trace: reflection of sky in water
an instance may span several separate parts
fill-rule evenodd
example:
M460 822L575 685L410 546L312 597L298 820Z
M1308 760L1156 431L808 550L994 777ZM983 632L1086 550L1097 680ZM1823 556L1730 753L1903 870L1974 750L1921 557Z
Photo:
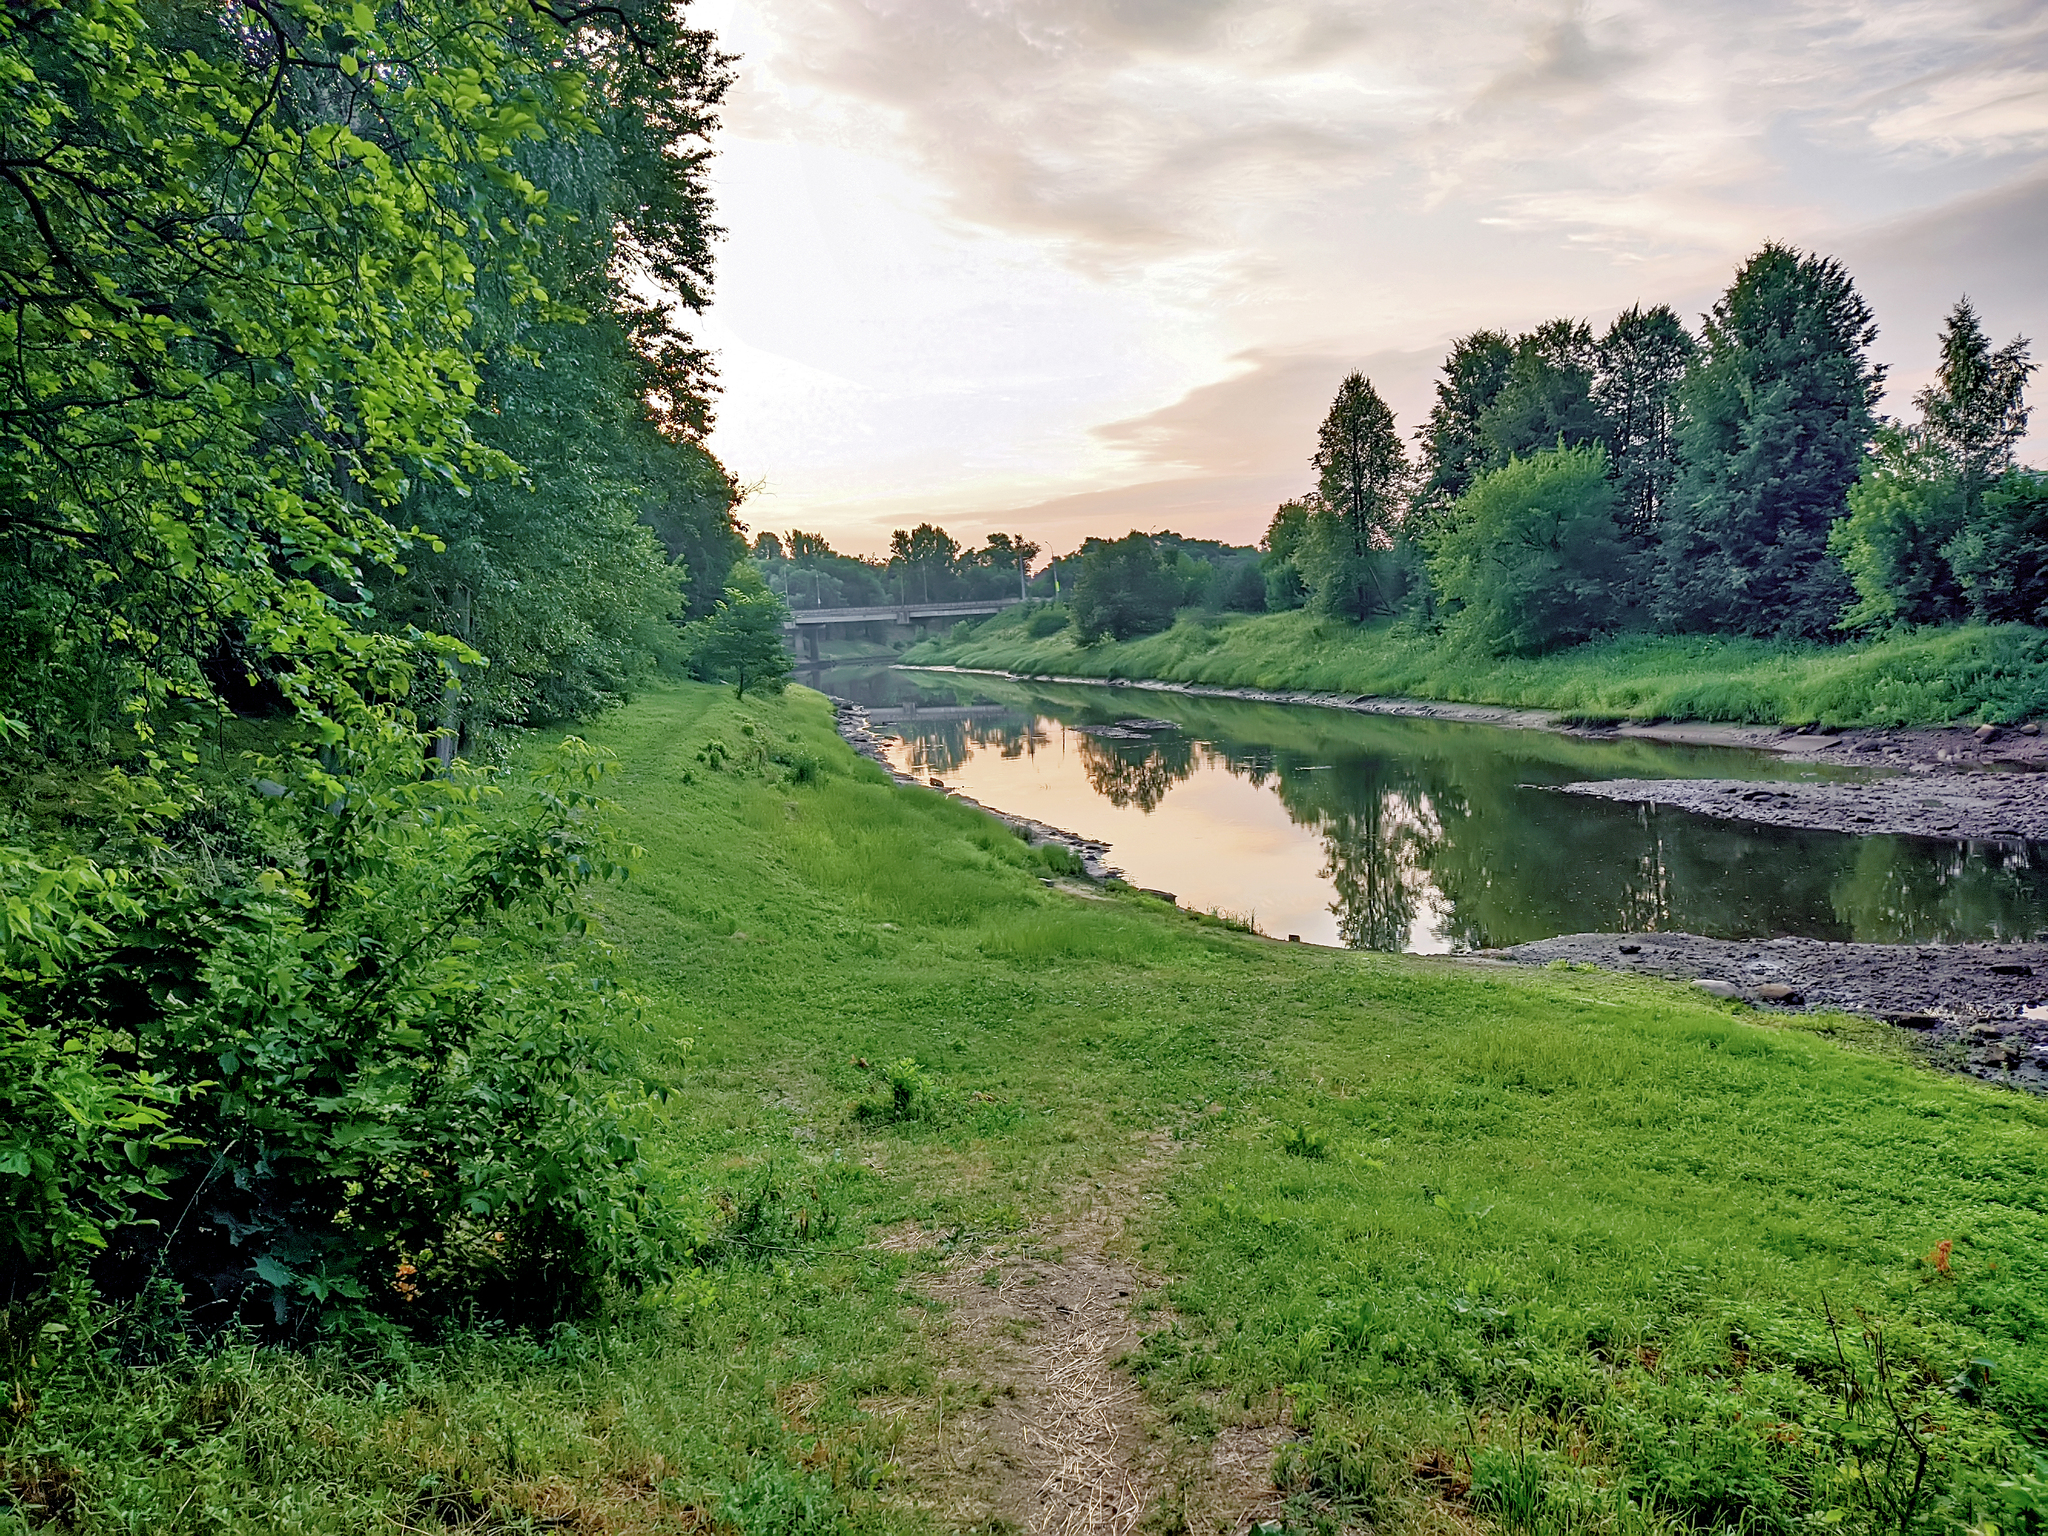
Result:
M898 767L942 780L987 804L1106 841L1133 883L1175 892L1184 906L1253 918L1261 931L1319 943L1435 952L1512 943L1569 931L1680 930L1726 937L1802 936L1896 942L2027 936L2048 925L2048 850L1770 829L1661 809L1559 795L1547 786L1610 775L1783 778L1813 771L1759 754L1595 742L1531 733L1104 689L990 686L957 678L946 692L917 687L914 674L882 673L858 689L827 675L831 691L872 698ZM1139 716L1180 721L1182 729L1103 736L1073 728ZM922 704L913 717L888 718L913 700Z

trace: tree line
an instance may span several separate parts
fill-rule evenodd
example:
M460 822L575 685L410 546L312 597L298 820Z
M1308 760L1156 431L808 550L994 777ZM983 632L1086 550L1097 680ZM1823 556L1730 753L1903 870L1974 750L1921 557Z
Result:
M1960 621L2048 623L2048 477L2013 460L2027 423L2028 343L1995 347L1966 298L1946 317L1936 380L1916 397L1916 420L1890 423L1877 414L1884 369L1870 360L1873 315L1840 262L1771 244L1747 261L1693 334L1668 306L1630 307L1598 336L1584 321L1557 319L1519 336L1481 330L1454 342L1411 460L1384 399L1360 373L1344 379L1317 435L1314 489L1275 513L1263 542L1271 596L1352 620L1401 613L1501 653L1530 653L1637 628L1813 641L1880 626Z
M667 0L572 8L531 0L27 0L0 20L0 791L0 1332L105 1350L103 1302L142 1305L174 1330L367 1331L480 1314L539 1315L673 1275L702 1232L640 1151L643 1119L605 1033L632 1013L585 934L584 892L633 856L605 827L603 756L572 741L534 772L488 767L503 728L582 715L619 699L658 664L686 664L744 592L734 483L705 447L716 377L686 326L708 296L716 231L703 171L732 63Z

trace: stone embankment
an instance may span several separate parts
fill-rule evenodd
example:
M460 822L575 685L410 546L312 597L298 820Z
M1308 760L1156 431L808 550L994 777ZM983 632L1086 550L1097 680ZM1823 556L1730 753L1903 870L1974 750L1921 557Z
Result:
M1049 844L1065 848L1077 858L1090 879L1100 882L1122 877L1122 871L1105 863L1111 845L1042 822L987 806L936 778L921 778L901 771L887 758L882 739L873 729L864 708L853 702L834 698L837 731L858 754L880 765L898 784L929 788L965 804L978 808L1004 824L1034 847Z
M1568 961L1623 972L1694 981L1712 994L1773 1008L1833 1009L1873 1016L1915 1031L1951 1064L1976 1076L2039 1090L2048 1089L2048 934L2033 942L1951 945L1884 945L1783 938L1761 941L1730 941L1671 933L1588 933L1538 941L1481 955L1533 966Z

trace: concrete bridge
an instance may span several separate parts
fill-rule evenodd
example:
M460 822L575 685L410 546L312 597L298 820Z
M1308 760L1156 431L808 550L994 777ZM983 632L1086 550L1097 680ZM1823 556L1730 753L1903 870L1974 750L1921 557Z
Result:
M1019 597L1008 596L964 602L913 602L871 607L793 609L786 629L843 624L882 623L903 625L994 614L1023 600Z

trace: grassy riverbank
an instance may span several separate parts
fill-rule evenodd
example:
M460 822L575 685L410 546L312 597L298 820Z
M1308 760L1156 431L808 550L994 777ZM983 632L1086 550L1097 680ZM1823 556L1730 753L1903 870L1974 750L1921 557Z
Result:
M1281 946L1192 920L1135 894L1088 901L1043 886L1044 865L988 819L925 791L897 789L842 747L816 694L761 701L692 686L661 692L589 731L624 763L615 794L645 860L607 902L607 936L646 1009L630 1042L657 1154L710 1233L695 1283L538 1338L505 1335L297 1356L244 1347L131 1370L76 1352L60 1374L14 1359L3 1485L93 1532L720 1531L803 1533L964 1529L930 1472L947 1424L977 1409L919 1277L1030 1241L1037 1225L1134 1177L1153 1195L1128 1211L1134 1262L1164 1282L1140 1307L1159 1330L1133 1363L1178 1466L1230 1424L1286 1421L1283 1475L1293 1528L1470 1529L1475 1513L1511 1532L1961 1528L2038 1531L2048 1504L2047 1208L2048 1106L1911 1066L1880 1027L1837 1018L1762 1019L1681 988L1575 971L1526 971ZM1153 1528L1178 1529L1170 1485ZM929 1246L880 1243L917 1229Z
M1033 613L1017 609L994 617L961 639L935 639L904 653L905 661L986 668L1027 674L1163 680L1230 686L1343 692L1546 709L1605 719L1679 719L1768 724L1895 725L2024 720L2048 714L2048 632L2019 626L1961 628L1827 647L1712 637L1634 637L1598 642L1540 658L1502 659L1461 650L1386 622L1358 627L1305 612L1183 620L1166 632L1127 641L1077 646L1069 630L1035 638L1030 632Z

